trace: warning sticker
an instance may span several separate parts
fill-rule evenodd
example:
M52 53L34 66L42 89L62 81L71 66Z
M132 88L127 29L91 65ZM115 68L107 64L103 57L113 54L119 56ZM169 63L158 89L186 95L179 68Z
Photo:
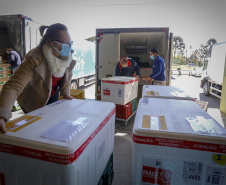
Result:
M110 96L110 88L107 88L103 89L103 95L108 96Z
M143 115L142 126L142 128L146 129L157 130L168 130L166 123L165 116L157 116Z
M213 167L209 166L207 170L207 177L205 185L225 185L226 181L226 170L225 168L221 168Z
M159 92L157 91L146 91L146 95L151 96L159 96Z
M213 161L219 165L224 166L226 166L226 155L217 154L213 154Z
M172 171L159 168L144 166L143 165L142 176L142 184L145 185L153 184L158 185L171 185L172 173Z
M15 132L35 122L41 119L43 117L32 116L28 115L24 115L24 116L18 118L6 123L6 127L7 131L14 132Z
M184 184L195 185L201 185L202 183L201 175L202 173L202 164L200 163L188 162L184 162L183 171L183 180Z

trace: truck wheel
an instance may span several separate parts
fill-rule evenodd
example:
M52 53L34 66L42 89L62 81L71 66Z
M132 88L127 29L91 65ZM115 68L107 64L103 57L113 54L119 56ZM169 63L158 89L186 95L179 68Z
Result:
M77 85L76 81L74 81L71 83L71 87L69 88L73 89L77 89L78 86Z
M209 84L207 80L206 82L204 82L203 88L203 92L205 96L209 96L210 95L209 90Z

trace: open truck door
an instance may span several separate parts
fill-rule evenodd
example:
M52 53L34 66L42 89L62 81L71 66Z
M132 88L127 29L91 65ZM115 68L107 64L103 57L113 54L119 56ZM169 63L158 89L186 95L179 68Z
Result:
M98 35L97 39L96 50L96 76L96 96L99 97L100 97L101 91L101 79L104 78L112 76L114 76L115 72L115 67L120 58L119 54L120 44L120 38L119 40L120 35L115 33L102 34L101 31L97 31L97 35Z

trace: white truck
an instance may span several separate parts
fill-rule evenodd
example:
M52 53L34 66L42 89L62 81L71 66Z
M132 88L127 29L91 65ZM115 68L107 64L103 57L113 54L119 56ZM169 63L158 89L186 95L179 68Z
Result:
M41 38L39 28L42 24L38 23L34 21L30 18L26 16L20 14L18 15L0 15L0 54L4 61L7 57L6 48L9 46L13 46L14 48L19 54L23 60L27 52L36 47L39 43ZM91 84L95 83L95 44L84 40L80 42L82 43L76 42L76 47L72 48L75 50L73 57L77 61L73 73L71 88L75 89L80 88L84 88Z
M206 72L204 69L205 74L206 74L201 80L201 82L200 87L203 88L203 94L207 96L211 94L219 98L221 98L222 88L224 74L226 59L226 42L223 42L215 44L214 43L211 54L211 58L207 60L204 64L205 69L206 67Z
M132 58L137 62L140 67L141 74L141 78L144 77L149 76L152 72L153 61L150 60L150 49L157 48L159 52L159 55L165 60L166 85L170 85L171 81L171 68L172 64L171 60L172 56L172 44L173 34L169 32L169 28L120 28L98 29L96 31L96 36L97 40L96 45L96 99L100 99L101 85L101 79L104 78L115 75L115 68L120 58L128 56ZM145 85L150 83L140 79L139 86Z

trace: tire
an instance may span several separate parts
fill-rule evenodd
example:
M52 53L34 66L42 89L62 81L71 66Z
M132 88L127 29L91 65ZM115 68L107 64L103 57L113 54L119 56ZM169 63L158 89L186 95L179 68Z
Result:
M210 95L209 90L209 83L207 80L205 83L204 81L203 88L203 92L205 96L209 96Z
M77 89L78 85L77 85L76 81L72 81L70 88L73 89Z

